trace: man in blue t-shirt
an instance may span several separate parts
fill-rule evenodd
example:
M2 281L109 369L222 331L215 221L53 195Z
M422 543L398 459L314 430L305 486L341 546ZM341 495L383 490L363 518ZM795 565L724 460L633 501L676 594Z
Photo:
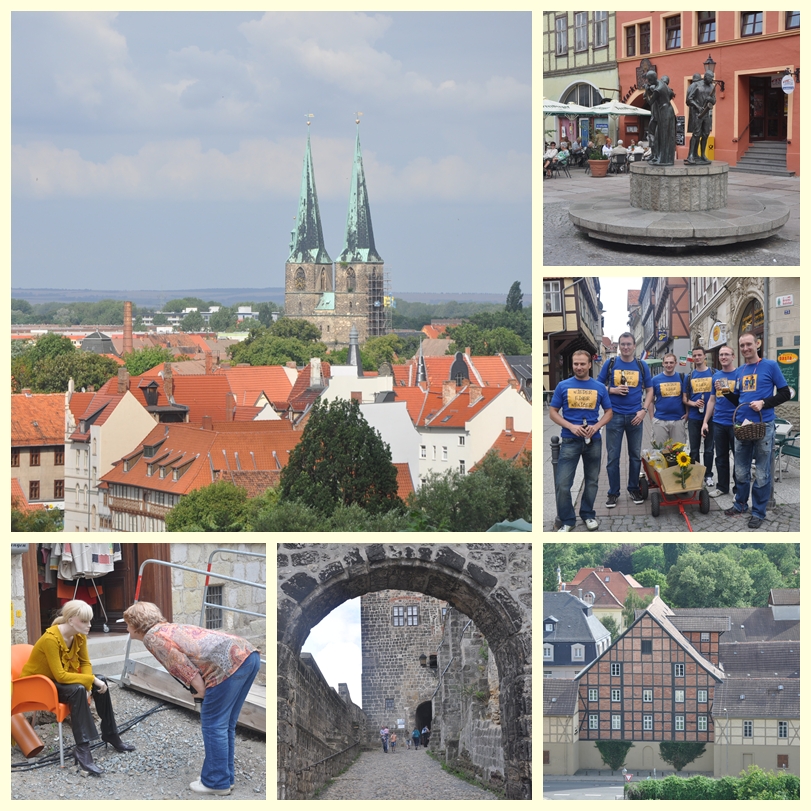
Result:
M712 382L713 392L708 400L702 425L702 435L706 436L712 430L715 454L715 461L717 476L715 489L710 489L709 495L714 498L729 493L730 481L730 451L734 455L734 435L732 421L734 406L724 395L728 392L737 392L737 371L735 367L733 348L725 344L719 348L719 361L722 368L713 375ZM733 479L733 493L737 491Z
M591 356L586 350L576 350L571 358L574 376L558 383L550 403L549 412L551 420L561 426L561 441L556 480L556 498L557 514L562 524L560 532L571 532L577 523L571 493L574 477L579 459L583 458L584 487L580 505L580 515L589 531L597 530L598 524L593 506L596 498L602 453L600 430L612 417L612 404L605 386L590 378ZM602 417L598 414L601 406L604 412Z
M677 363L676 355L669 353L662 358L663 371L652 378L652 387L654 391L654 409L652 417L652 439L658 444L663 444L669 439L686 444L686 428L685 423L687 416L683 401L684 383L682 376L675 371Z
M652 379L648 365L634 357L635 342L632 333L625 332L619 338L619 357L610 360L605 364L597 380L607 386L613 407L613 416L606 428L607 462L609 489L606 506L610 508L616 507L620 492L620 460L623 436L627 436L628 458L628 493L635 504L644 503L639 487L643 422L653 397Z
M703 462L706 469L705 481L708 488L714 488L712 471L714 450L712 422L709 423L709 430L706 435L702 435L702 426L704 422L707 403L712 393L712 384L713 370L707 367L704 348L696 347L691 351L695 366L685 382L684 402L688 407L688 429L691 460L694 464L698 461L702 436L704 444Z
M766 510L771 493L772 475L771 465L774 441L774 407L788 401L792 395L776 361L759 358L755 336L750 332L744 332L739 339L740 354L743 362L737 371L738 391L723 395L737 407L734 417L734 425L742 425L745 421L766 423L766 433L762 439L752 441L735 439L735 481L737 488L736 498L731 508L725 511L725 515L738 516L747 511L750 488L752 497L751 516L747 527L754 529L760 527L766 516ZM751 471L753 459L755 463L755 483L751 484Z

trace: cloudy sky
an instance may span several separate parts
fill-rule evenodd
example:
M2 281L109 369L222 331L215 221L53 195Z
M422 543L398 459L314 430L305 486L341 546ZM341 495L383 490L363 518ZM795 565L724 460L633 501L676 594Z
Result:
M377 248L391 272L393 291L505 293L516 279L531 293L531 18L528 12L282 13L117 12L62 13L16 12L12 16L12 282L13 286L117 288L281 287L296 213L307 130L306 115L312 113L312 151L326 246L333 260L342 251L354 147L356 111L362 111L361 142Z
M302 647L302 651L311 653L328 683L337 690L339 683L346 683L352 700L358 706L362 705L361 673L362 665L360 614L360 596L344 603L335 609L314 628Z

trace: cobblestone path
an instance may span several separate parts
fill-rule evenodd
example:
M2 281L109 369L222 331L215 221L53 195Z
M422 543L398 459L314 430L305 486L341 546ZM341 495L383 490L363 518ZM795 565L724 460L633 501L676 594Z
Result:
M417 750L399 750L386 754L381 751L364 751L355 763L315 799L322 800L499 800L495 794L471 785L448 773L421 748Z

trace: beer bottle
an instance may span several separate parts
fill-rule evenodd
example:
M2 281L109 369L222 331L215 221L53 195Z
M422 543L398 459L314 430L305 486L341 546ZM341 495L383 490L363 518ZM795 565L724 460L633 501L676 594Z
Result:
M588 426L588 422L586 418L584 416L582 424L584 428ZM591 438L589 437L585 437L585 444L587 445L591 444Z
M627 380L624 371L625 370L621 371L621 385L627 385Z

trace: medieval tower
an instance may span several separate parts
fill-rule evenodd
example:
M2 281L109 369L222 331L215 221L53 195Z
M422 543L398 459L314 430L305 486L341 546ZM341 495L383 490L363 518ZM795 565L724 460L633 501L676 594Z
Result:
M392 590L364 594L361 599L362 689L362 707L369 720L370 736L375 739L380 728L385 725L397 733L403 744L414 728L433 727L432 699L439 683L436 653L442 639L447 603L420 593Z
M325 247L318 203L309 132L306 145L296 226L291 235L290 254L285 267L285 312L287 317L307 319L320 328L323 340L331 349L349 345L350 330L354 326L361 344L368 338L386 334L389 330L390 297L383 260L376 251L362 159L358 127L350 191L344 247L334 265Z

